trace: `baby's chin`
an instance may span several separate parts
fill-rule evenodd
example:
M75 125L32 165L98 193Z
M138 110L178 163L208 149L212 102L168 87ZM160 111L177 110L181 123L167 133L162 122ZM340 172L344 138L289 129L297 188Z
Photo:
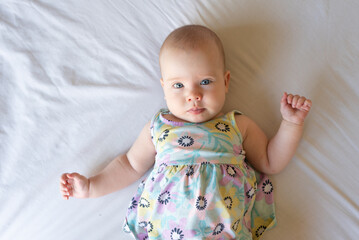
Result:
M218 114L211 114L207 111L202 111L204 112L196 114L192 113L187 113L183 118L185 121L195 123L203 123L211 120L215 118Z
M170 120L178 122L197 123L203 123L211 120L221 115L223 113L206 108L200 108L202 107L191 109L194 110L188 109L179 109L168 107L169 111L170 111L172 116L167 116L171 119L168 120Z

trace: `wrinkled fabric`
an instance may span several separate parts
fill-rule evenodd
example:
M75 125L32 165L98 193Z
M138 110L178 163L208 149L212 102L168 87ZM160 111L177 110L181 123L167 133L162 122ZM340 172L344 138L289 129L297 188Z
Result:
M265 230L272 227L276 224L273 197L273 185L266 175L257 173L245 160L245 151L242 147L242 138L234 118L235 114L241 114L237 111L232 111L227 114L204 123L194 123L174 122L166 119L163 115L170 113L166 110L162 110L153 118L151 126L152 138L157 152L155 166L151 173L140 185L129 207L124 230L138 239L259 239Z

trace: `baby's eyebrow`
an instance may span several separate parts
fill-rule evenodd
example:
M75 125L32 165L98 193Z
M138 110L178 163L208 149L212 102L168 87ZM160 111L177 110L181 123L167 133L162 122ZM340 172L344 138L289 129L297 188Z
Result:
M184 79L181 77L173 77L175 78L170 78L164 80L171 81L178 81Z
M182 77L175 77L164 79L164 81L169 82L173 82L178 81L182 82L187 81L186 77L184 76ZM215 76L210 74L208 74L204 75L198 76L198 81L201 81L205 79L209 79L213 81L217 78Z

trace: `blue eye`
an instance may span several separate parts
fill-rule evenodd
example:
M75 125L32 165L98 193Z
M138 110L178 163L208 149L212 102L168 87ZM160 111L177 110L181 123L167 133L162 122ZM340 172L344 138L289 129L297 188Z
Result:
M207 85L211 83L211 80L207 79L203 79L205 80L202 80L200 84L203 85Z
M174 86L172 87L177 88L181 88L185 86L181 83L176 83L172 85Z

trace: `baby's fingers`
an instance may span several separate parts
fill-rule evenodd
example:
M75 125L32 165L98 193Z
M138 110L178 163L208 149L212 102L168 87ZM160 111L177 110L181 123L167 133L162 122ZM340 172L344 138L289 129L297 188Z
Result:
M285 93L284 96L286 99L287 104L290 104L291 105L293 100L293 96L294 95Z
M70 194L67 188L62 186L61 185L60 190L61 194L63 198L67 200L68 198L69 200L69 196Z
M295 106L296 108L300 108L304 103L306 99L305 97L299 97Z
M302 105L301 105L299 109L306 111L310 111L312 104L311 100L307 99L305 99L305 100Z
M64 184L66 184L68 179L70 178L67 177L67 173L65 173L61 175L60 182Z
M297 104L299 99L300 99L300 96L299 95L287 94L285 92L286 102L287 104L292 106L292 108L295 108Z
M296 96L293 96L290 104L292 105L292 108L297 108L298 104L300 104L301 98L299 95L294 95Z
M62 194L63 198L67 199L68 201L69 197L73 197L73 189L71 187L67 187L69 188L66 188L62 190Z
M312 103L311 100L307 99L303 96L296 95L290 94L285 93L283 96L282 101L286 99L286 102L287 104L292 106L292 108L307 110L310 109Z
M62 175L60 179L60 191L62 195L63 198L68 200L69 198L72 194L72 190L73 188L71 183L69 182L71 181L68 177L66 173Z
M67 190L63 190L62 192L61 190L62 197L67 200L69 199L70 195L70 194Z

